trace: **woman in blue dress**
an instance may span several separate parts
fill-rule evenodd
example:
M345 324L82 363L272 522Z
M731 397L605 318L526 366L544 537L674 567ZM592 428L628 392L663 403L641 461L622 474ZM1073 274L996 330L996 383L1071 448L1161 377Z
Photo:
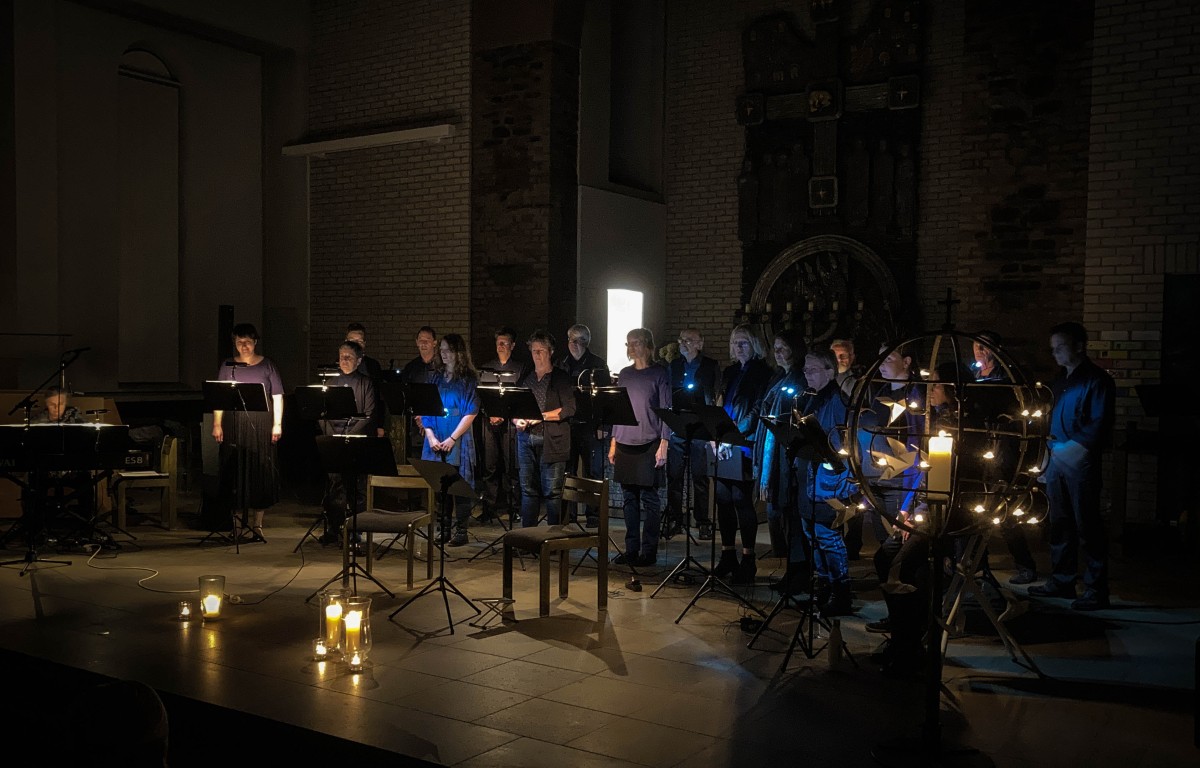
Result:
M454 465L468 485L475 487L476 455L472 424L479 410L479 403L476 392L478 376L473 366L469 350L463 337L457 334L447 334L440 340L439 347L442 367L429 381L437 385L444 409L442 416L423 416L421 421L425 434L422 459L442 461ZM454 497L455 518L452 538L447 527L440 532L440 541L451 546L464 546L467 542L467 527L473 502L470 498Z

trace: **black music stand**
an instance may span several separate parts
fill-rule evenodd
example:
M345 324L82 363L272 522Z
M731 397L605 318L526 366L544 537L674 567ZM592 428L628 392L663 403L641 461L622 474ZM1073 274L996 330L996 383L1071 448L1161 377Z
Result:
M321 435L316 438L316 444L321 458L322 468L328 473L340 473L350 501L349 516L352 528L343 544L349 551L349 557L341 570L323 584L307 598L306 603L336 580L341 579L344 588L352 584L352 594L357 595L357 577L360 572L390 596L396 596L392 592L357 562L357 513L357 478L360 474L384 476L397 476L397 468L389 439L370 435Z
M516 431L511 423L511 419L540 420L543 414L530 388L513 387L502 385L496 386L478 385L476 392L481 402L481 410L489 417L503 418L508 424L510 434ZM496 553L504 534L509 530L501 520L502 533L468 560L473 561L479 557ZM515 448L510 454L517 460Z
M231 380L211 380L203 382L203 391L206 408L210 411L226 411L263 412L268 410L265 387L262 383L242 382ZM242 529L248 529L249 523L246 488L249 468L246 462L244 446L233 444L236 453L237 473L235 512L241 523ZM240 553L240 536L226 536L218 530L213 530L200 543L214 536L227 543L234 543L236 553Z
M737 447L746 446L747 442L736 425L722 407L697 404L693 407L712 440ZM715 575L716 555L716 534L710 542L710 567L707 577L688 604L674 621L678 624L689 610L702 597L712 592L719 592L731 597L746 608L764 617L763 611L751 603L729 585Z
M448 531L453 515L453 497L476 499L476 493L460 474L456 466L444 462L414 459L409 461L430 487L439 490L439 511L442 529ZM439 575L389 615L389 620L393 620L398 613L421 597L434 591L441 591L443 598L450 632L454 635L454 626L448 596L451 591L459 597L478 615L482 611L445 576L445 547L439 547Z
M702 418L692 409L683 409L655 408L654 411L671 430L684 441L683 471L681 479L684 496L682 505L683 521L685 537L685 556L650 595L652 599L670 582L679 576L693 570L703 574L709 574L709 569L704 567L692 554L691 522L693 514L691 463L692 442L696 440L707 441L709 437Z
M295 388L294 395L300 418L310 421L326 422L333 420L348 420L360 415L354 399L353 390L347 386L330 386L318 384ZM318 525L328 526L328 517L323 509L322 514L313 521L293 551L298 552L308 538L318 539L313 532Z
M622 387L608 386L594 387L579 388L580 392L588 396L578 401L587 403L583 413L589 414L589 419L602 427L609 427L619 425L637 425L637 421L626 389ZM572 570L573 574L588 557L594 557L590 546ZM610 535L609 540L617 554L625 552ZM632 562L627 564L634 577L634 582L639 574ZM598 514L609 514L609 510L598 510ZM640 583L635 588L640 591Z
M812 413L797 420L790 420L786 426L776 425L780 439L784 440L790 465L794 467L796 461L803 460L808 463L808 483L809 527L812 532L808 555L808 592L801 602L785 592L780 598L747 645L750 649L780 612L790 606L798 609L800 618L781 664L781 670L786 668L795 649L799 646L807 659L812 659L828 647L829 641L817 647L816 626L831 632L831 625L821 614L816 602L815 561L821 546L815 532L816 516L815 486L818 466L822 463L828 463L835 467L844 467L844 462L831 445L828 436ZM857 662L842 640L842 653L857 666ZM801 534L808 539L809 533L805 531Z

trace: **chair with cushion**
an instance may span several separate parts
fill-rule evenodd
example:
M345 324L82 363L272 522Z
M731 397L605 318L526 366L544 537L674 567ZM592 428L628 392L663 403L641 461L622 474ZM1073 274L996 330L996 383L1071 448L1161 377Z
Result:
M175 437L167 435L163 441L157 470L133 471L117 471L113 473L111 485L116 495L116 526L123 531L126 527L126 504L127 494L130 489L158 489L160 493L160 524L170 531L176 527L177 476L178 452L179 440Z
M597 530L586 529L574 523L563 525L516 528L503 536L503 597L511 601L513 588L513 562L515 553L529 553L537 556L539 563L539 616L549 615L550 563L554 554L558 552L559 597L568 597L569 550L596 547L598 551L597 592L598 611L607 611L608 530L608 486L605 480L594 480L567 474L564 481L563 494L564 509L568 501L597 508L600 512Z

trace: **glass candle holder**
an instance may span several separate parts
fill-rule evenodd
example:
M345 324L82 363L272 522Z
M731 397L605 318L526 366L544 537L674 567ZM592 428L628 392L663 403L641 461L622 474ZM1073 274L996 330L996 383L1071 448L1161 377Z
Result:
M179 601L177 617L180 621L189 621L193 616L192 607L190 601Z
M329 654L329 650L324 637L318 637L313 642L313 661L327 661Z
M343 658L352 663L356 657L360 668L366 660L372 644L370 622L371 598L354 596L346 599L343 618Z
M205 620L219 618L224 600L225 588L225 577L220 575L206 575L199 577L199 589L201 614Z
M347 596L341 590L335 591L325 591L319 594L319 604L320 634L324 639L327 653L334 653L340 649L342 638L342 620L344 613Z

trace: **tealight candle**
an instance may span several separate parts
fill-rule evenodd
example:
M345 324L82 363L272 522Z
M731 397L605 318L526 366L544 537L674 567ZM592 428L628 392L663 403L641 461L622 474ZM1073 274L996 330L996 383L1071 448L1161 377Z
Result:
M313 648L313 658L317 661L322 661L326 660L328 653L328 649L324 638L318 638L314 641Z
M192 609L189 601L180 601L178 607L178 618L183 621L191 620L192 615Z
M349 657L348 665L352 672L357 672L362 670L363 666L363 656L358 652L354 652Z

